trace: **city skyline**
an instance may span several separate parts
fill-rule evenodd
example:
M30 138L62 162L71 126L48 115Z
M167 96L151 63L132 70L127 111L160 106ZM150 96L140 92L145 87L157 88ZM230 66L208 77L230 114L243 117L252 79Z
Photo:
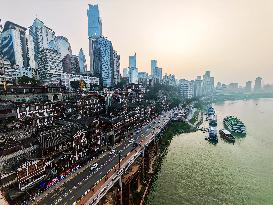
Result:
M2 24L8 20L26 27L30 27L36 15L59 35L67 37L72 47L73 53L77 53L82 47L85 54L88 54L88 45L87 18L86 11L88 4L98 4L103 25L102 29L103 35L109 38L118 52L121 56L121 70L128 66L128 56L135 52L138 54L138 70L150 73L150 59L157 59L164 73L173 73L179 78L193 79L200 73L209 70L214 74L216 80L224 83L231 82L238 82L243 85L249 80L254 81L257 76L263 77L265 83L273 83L273 78L270 73L273 63L268 60L273 52L273 46L270 39L273 41L269 28L272 23L267 17L271 3L264 1L268 5L264 4L257 8L257 1L235 3L235 1L229 1L229 3L210 1L205 4L190 3L185 1L173 1L169 4L157 3L151 9L151 1L145 3L119 0L114 2L100 1L57 1L36 1L31 8L26 6L34 1L28 0L23 3L16 1L9 1L9 3L1 3ZM133 6L135 13L141 13L141 17L129 14ZM60 9L71 11L61 16ZM151 15L163 12L167 15ZM210 10L216 8L215 12L211 15ZM23 8L27 12L20 12ZM15 12L9 12L12 8ZM264 24L258 24L264 20ZM263 39L267 39L268 43Z

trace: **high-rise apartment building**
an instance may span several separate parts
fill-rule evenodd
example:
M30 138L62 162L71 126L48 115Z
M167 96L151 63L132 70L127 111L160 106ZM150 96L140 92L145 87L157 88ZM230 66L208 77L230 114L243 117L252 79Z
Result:
M118 55L117 51L113 50L113 67L114 71L113 69L114 73L114 84L117 85L120 81L120 55Z
M34 56L36 63L38 59L38 56L41 50L49 48L49 43L55 40L55 32L44 24L42 21L36 18L35 19L32 25L29 30L29 34L32 36L34 43L34 50L35 54Z
M8 59L13 67L24 67L26 68L30 67L35 70L36 67L34 59L34 46L32 37L26 34L27 29L23 27L9 21L7 21L4 26L1 38L1 52L4 58Z
M61 74L62 76L63 70L62 63L61 54L56 51L57 50L51 49L44 49L39 52L38 61L37 60L38 66L38 74L40 78L41 81L45 84L59 84L61 79Z
M252 90L252 81L247 81L245 86L245 90L248 92L251 92Z
M203 92L202 94L202 81L201 76L197 76L196 80L194 82L194 97L198 97L202 96Z
M49 43L49 48L50 48L57 50L61 55L62 60L66 55L70 55L71 57L72 53L72 50L69 42L67 38L62 36L57 36L56 38Z
M99 78L100 80L100 85L104 86L105 87L112 87L114 83L114 68L113 51L112 42L103 37L100 37L94 41L94 68L94 76Z
M190 81L183 79L184 80L180 80L180 92L183 99L190 99L194 97L194 88L193 83L194 82Z
M71 73L77 75L81 74L80 73L79 58L78 56L74 55L72 55L71 58Z
M211 77L210 75L210 71L206 71L204 75L203 76L202 88L203 92L202 90L203 95L212 95L214 91L214 77Z
M256 91L260 91L262 88L262 78L261 77L257 77L255 80L254 90Z

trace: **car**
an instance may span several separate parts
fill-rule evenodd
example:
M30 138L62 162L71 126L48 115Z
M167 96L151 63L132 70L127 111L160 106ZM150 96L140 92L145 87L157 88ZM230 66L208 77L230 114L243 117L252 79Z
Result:
M92 165L90 169L92 170L90 171L92 171L98 167L98 163L96 163Z

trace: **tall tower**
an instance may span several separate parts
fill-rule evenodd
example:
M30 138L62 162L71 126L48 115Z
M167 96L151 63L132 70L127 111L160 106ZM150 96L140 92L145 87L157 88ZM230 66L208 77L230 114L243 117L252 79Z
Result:
M133 56L129 56L129 82L131 83L138 84L138 71L136 63L136 52Z
M90 70L93 75L94 70L93 72L94 51L94 41L98 38L102 36L102 25L100 16L99 11L98 5L93 5L89 4L88 7L87 11L88 21L88 31L89 47L90 65Z
M157 60L151 60L151 76L154 78L156 74Z
M254 90L256 91L260 91L262 88L262 78L261 77L257 77L255 80Z

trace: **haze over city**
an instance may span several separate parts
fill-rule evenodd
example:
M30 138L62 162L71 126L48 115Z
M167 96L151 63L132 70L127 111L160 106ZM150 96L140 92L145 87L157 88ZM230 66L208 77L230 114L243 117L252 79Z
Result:
M99 4L103 25L103 35L112 40L114 46L121 56L121 69L128 66L128 56L137 53L137 64L140 71L150 72L150 59L157 59L164 73L173 73L179 78L193 79L196 75L200 75L206 70L211 70L217 81L226 82L238 82L242 84L248 80L253 80L258 76L262 76L266 84L273 82L272 70L273 66L272 56L273 52L273 2L265 0L236 0L224 1L210 0L206 1L198 0L191 1L179 0L164 1L160 0L152 1L140 0L136 1L120 0L105 0L95 1L83 0L79 1L73 0L44 1L40 0L32 0L18 1L14 0L6 1L1 0L0 16L4 22L8 19L28 28L36 16L57 33L55 34L65 36L69 39L73 51L78 51L82 47L87 55L88 51L87 22L86 10L87 4Z

